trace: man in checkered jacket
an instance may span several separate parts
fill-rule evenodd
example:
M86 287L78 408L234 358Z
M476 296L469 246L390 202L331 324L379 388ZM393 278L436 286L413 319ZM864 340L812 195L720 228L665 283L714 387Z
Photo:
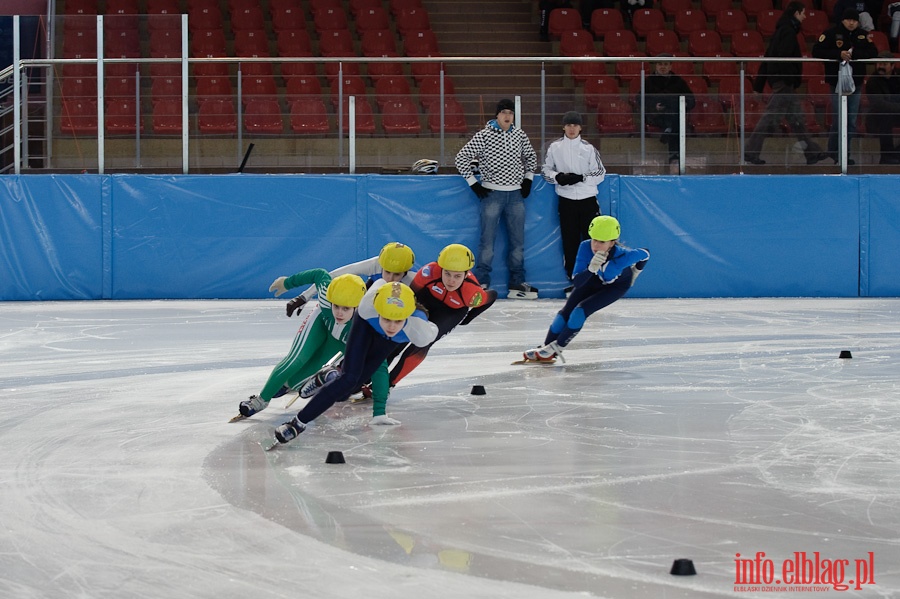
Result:
M494 252L494 242L501 215L505 222L509 240L507 263L509 271L508 299L537 299L539 290L525 282L524 256L525 200L529 195L537 165L537 157L528 137L523 131L514 125L515 105L510 99L503 99L497 105L495 118L473 136L457 154L455 163L457 168L481 202L481 233L476 265L472 272L483 287L488 288ZM480 183L473 173L473 163L478 164L482 179Z

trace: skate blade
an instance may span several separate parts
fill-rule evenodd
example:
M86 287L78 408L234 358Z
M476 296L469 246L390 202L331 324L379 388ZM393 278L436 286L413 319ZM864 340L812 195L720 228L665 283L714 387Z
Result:
M543 361L522 359L517 361L512 362L511 365L552 365L556 364L556 360L548 361Z
M276 440L269 445L263 445L264 451L269 452L275 449L280 445L282 445Z
M299 394L295 395L285 404L284 409L287 409L300 397Z
M228 422L231 423L238 422L243 420L247 418L247 417L241 414L238 414L230 419Z
M366 397L363 395L359 395L361 396L357 396L350 398L350 403L353 404L364 403L370 401L371 398Z

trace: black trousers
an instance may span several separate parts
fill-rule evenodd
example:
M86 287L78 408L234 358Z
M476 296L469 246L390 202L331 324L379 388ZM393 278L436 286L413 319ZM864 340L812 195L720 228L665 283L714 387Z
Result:
M563 247L564 259L564 266L567 276L571 280L579 245L583 240L588 239L588 228L594 217L600 215L599 205L596 197L574 200L569 199L559 196L558 201L558 210L560 221L560 230Z

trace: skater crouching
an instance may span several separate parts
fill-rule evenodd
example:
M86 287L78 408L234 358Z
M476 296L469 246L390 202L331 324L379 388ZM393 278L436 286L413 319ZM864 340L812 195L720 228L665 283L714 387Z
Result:
M367 381L397 346L408 342L421 347L433 342L437 335L438 329L416 305L414 292L406 285L399 282L387 282L383 278L373 284L360 303L348 337L341 369L333 376L324 376L325 383L304 408L290 421L275 428L276 441L283 444L292 440L305 430L307 424L323 413L336 402L347 400L353 391Z
M650 254L646 249L631 249L618 245L621 224L612 216L598 216L592 220L588 232L590 239L583 241L579 248L574 269L574 288L565 305L556 316L550 326L542 346L524 352L524 363L552 363L558 357L562 360L562 351L578 333L589 316L619 299L626 294L648 261Z

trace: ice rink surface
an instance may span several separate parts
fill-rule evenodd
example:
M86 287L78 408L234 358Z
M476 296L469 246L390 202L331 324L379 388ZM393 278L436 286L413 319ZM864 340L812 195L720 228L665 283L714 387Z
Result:
M539 344L561 300L500 301L480 318L438 342L425 362L394 390L387 411L403 425L371 428L369 404L338 404L290 445L265 454L260 445L300 407L284 410L284 397L250 420L229 424L239 401L256 392L292 342L297 320L285 318L282 301L191 301L0 303L0 598L29 598L481 598L552 599L566 597L635 598L802 597L818 588L851 587L838 596L900 598L900 299L807 299L623 300L593 316L566 352L564 366L512 366L522 350ZM812 563L818 551L820 585L782 582L786 562ZM676 558L693 559L697 576L672 576L668 570ZM754 559L767 585L735 584L754 570L737 559ZM343 451L347 464L325 464L328 451ZM484 385L486 396L470 395L472 385Z

